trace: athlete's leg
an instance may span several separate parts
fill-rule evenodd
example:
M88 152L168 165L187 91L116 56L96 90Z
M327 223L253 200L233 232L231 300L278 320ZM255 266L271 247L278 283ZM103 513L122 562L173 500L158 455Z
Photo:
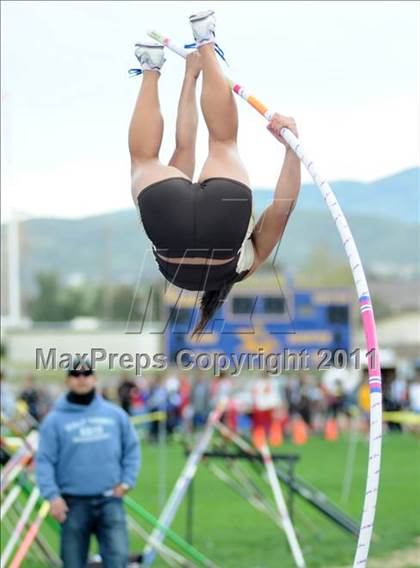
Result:
M181 170L192 179L194 174L195 166L196 142L198 122L198 114L196 100L196 86L198 77L201 71L201 58L198 52L196 50L187 56L186 62L185 73L178 105L178 109L176 127L176 148L168 164L174 166Z
M205 44L199 48L202 62L203 74L203 82L201 98L201 106L209 133L209 154L199 177L199 182L212 177L225 177L232 178L249 185L249 179L246 169L239 156L237 148L238 114L234 96L219 64L212 44Z
M136 103L129 130L129 149L131 157L132 189L134 199L143 188L153 183L172 177L184 177L189 179L184 173L177 168L162 164L159 159L159 154L163 133L163 121L160 109L158 94L158 83L160 72L153 70L144 70L141 88Z

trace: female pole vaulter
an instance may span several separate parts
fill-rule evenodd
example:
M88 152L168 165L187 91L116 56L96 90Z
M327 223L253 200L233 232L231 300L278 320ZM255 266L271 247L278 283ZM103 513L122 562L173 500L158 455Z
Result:
M152 243L154 255L160 271L169 282L181 288L204 292L201 299L201 317L193 332L199 334L223 302L235 283L251 276L269 255L280 240L297 199L301 184L300 161L279 132L284 126L298 136L294 119L276 113L266 128L286 147L284 161L271 203L254 224L252 201L252 191L249 186L249 177L237 150L238 114L234 96L218 62L216 53L221 51L215 41L215 17L212 10L192 15L190 21L197 50L187 57L185 75L178 107L176 130L176 147L168 165L161 163L159 156L163 133L163 120L160 110L158 91L158 83L164 61L164 47L159 44L147 42L136 44L135 52L143 78L129 129L129 149L131 157L132 193L146 233ZM195 93L197 77L203 71L201 107L209 134L209 153L196 183L192 182L195 166L195 148L198 118Z

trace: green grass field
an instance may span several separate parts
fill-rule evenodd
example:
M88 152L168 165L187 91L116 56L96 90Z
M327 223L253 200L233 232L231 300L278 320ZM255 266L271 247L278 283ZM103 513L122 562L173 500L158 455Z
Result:
M286 568L294 566L285 538L276 526L264 515L250 506L246 501L217 479L204 465L200 465L194 484L194 511L193 544L222 568ZM420 535L420 441L408 435L388 434L384 439L381 484L378 502L374 541L371 547L371 557L382 558L384 567L390 553L413 545L416 536ZM351 566L356 540L304 502L295 496L295 524L308 567ZM295 472L324 492L339 506L348 445L345 438L330 444L321 439L312 438L306 446L298 448L286 442L281 448L281 452L297 452L302 455ZM137 488L130 495L153 514L158 515L157 489L158 485L158 449L143 442L143 462ZM361 439L358 443L352 488L349 500L343 507L355 520L359 521L366 477L367 443ZM171 489L185 461L183 448L175 442L167 448L167 487ZM182 536L186 535L186 507L183 503L172 527ZM133 538L131 544L132 551L141 551L143 543ZM37 568L43 566L32 559L22 565L28 568ZM159 559L154 566L165 566ZM403 568L412 568L417 564L411 564ZM57 539L50 538L51 545Z

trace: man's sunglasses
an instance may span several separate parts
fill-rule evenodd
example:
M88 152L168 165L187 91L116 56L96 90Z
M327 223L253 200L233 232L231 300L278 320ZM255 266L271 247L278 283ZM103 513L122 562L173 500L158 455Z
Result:
M68 375L77 378L78 378L81 376L87 377L92 375L93 374L92 370L71 370Z

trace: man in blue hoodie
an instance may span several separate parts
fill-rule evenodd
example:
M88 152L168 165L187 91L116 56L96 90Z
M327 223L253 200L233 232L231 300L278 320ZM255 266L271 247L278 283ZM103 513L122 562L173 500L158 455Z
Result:
M122 497L135 484L140 464L140 450L137 436L126 413L120 408L102 398L95 390L96 377L89 363L78 358L74 358L68 372L67 382L68 393L59 399L53 409L41 425L38 451L36 455L36 477L42 496L51 503L50 514L61 523L61 556L64 568L86 568L91 534L97 538L104 568L125 568L128 564L128 535Z

